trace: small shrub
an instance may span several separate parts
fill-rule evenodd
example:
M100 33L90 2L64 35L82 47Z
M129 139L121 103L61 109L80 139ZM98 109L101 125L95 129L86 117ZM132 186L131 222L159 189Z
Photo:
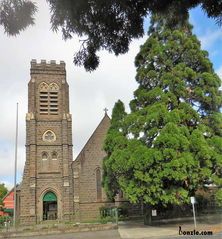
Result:
M118 216L122 218L128 217L129 213L128 211L128 207L123 205L121 206L120 206L116 209L118 209Z
M0 216L0 226L4 226L5 222L11 222L11 218L8 216Z
M118 217L122 220L128 218L128 207L123 205L122 206L116 207L101 207L100 210L100 215L101 223L107 223L108 221L112 221L112 222L116 221L116 211L117 209Z
M106 224L108 222L112 222L113 220L113 218L109 216L108 216L104 218L101 218L100 221L101 224Z
M100 217L101 219L104 218L111 216L111 212L112 208L106 207L100 207Z

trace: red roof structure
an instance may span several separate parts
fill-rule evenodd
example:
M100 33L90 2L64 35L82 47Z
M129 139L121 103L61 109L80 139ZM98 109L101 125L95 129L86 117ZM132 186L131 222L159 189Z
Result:
M14 188L12 188L5 196L3 199L3 206L4 204L3 210L0 211L0 216L4 216L11 215L13 214L14 206ZM17 187L18 189L18 184Z

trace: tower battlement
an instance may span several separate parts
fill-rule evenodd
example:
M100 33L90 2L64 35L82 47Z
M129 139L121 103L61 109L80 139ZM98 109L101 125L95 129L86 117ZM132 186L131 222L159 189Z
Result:
M65 62L63 61L59 61L61 62L57 63L56 60L46 61L47 60L42 60L39 62L38 63L36 59L32 59L31 62L31 74L33 74L38 73L43 71L52 72L56 71L56 73L57 75L60 71L60 74L65 74Z
M34 58L31 62L31 78L29 82L29 86L28 93L29 97L28 108L28 112L34 113L38 120L42 119L47 120L51 119L56 120L61 120L63 116L63 113L69 113L68 85L66 79L66 75L65 62L61 60L58 64L54 59L50 61L42 60L38 63Z

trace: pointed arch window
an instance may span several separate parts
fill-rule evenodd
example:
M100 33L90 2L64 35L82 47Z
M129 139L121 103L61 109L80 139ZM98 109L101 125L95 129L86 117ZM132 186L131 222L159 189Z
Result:
M48 159L48 155L47 152L42 152L42 160L44 161Z
M101 201L102 199L102 183L101 176L101 172L100 168L97 168L96 171L96 187L97 197L97 201Z
M51 160L57 160L58 155L57 154L56 152L52 152L51 158L53 159Z
M57 115L58 113L58 99L59 87L56 83L52 83L48 84L46 82L42 82L39 86L39 111L41 115Z

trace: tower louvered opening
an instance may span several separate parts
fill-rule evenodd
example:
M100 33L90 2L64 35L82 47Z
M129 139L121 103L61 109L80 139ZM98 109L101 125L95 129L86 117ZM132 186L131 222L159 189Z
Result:
M58 115L58 98L59 88L57 84L55 83L48 84L44 82L42 82L39 87L39 98L40 96L39 103L39 109L40 115Z

